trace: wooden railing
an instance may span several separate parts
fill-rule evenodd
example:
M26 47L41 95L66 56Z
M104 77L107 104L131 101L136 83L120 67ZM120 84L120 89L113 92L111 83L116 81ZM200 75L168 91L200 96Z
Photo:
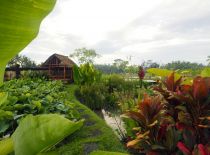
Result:
M18 65L13 67L8 67L4 70L7 71L11 71L15 72L15 76L18 80L19 77L20 79L21 71L30 71L28 70L35 71L48 71L49 77L53 79L69 80L68 79L69 77L67 77L66 72L69 68L70 69L70 80L73 80L73 75L72 68L64 65L58 66L60 65L51 65L48 67L21 67ZM51 71L55 71L59 68L63 68L63 74L61 75L52 75Z

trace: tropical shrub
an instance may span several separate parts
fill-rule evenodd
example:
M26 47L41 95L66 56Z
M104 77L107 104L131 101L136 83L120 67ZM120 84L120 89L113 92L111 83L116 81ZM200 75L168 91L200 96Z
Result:
M210 77L210 67L208 67L204 68L201 72L201 76L204 77Z
M61 81L47 81L40 79L20 79L18 80L12 80L3 84L0 88L0 138L3 138L3 141L0 141L0 146L1 154L6 155L14 151L16 155L21 154L37 154L42 152L47 151L58 143L66 137L81 127L84 121L78 121L80 118L79 112L75 110L74 105L66 99L68 94L64 89L64 86ZM11 138L4 139L5 136Z
M26 79L30 79L28 78L33 79L40 79L49 80L49 74L48 76L47 72L43 71L25 71L21 73L21 78Z
M117 75L111 75L107 77L102 79L101 77L101 73L94 68L91 64L84 64L79 67L75 67L74 69L74 73L75 81L79 86L77 90L76 89L75 94L79 100L93 110L98 110L103 108L108 109L116 108L117 106L117 101L119 96L117 96L114 92L114 90L121 91L122 91L122 87L124 80L121 76ZM100 78L102 80L99 82Z
M61 81L47 81L39 79L33 79L35 80L27 79L20 79L18 80L13 80L4 83L2 87L0 87L0 137L6 135L10 135L14 132L17 127L20 120L22 118L29 114L37 115L38 114L42 114L55 113L64 115L67 119L76 120L80 118L78 112L74 110L74 104L66 100L68 93L64 91L64 87Z
M79 67L75 65L74 66L73 71L74 69L74 82L79 85L86 85L84 84L91 85L93 83L98 82L101 78L101 73L99 71L94 68L93 64L88 63L80 65L80 67Z
M109 93L113 93L115 91L121 91L124 89L122 88L125 81L123 77L120 75L116 74L112 74L107 78L106 83L107 87L108 86Z
M148 154L178 154L182 153L187 155L196 154L206 155L210 153L210 143L209 145L210 133L210 78L208 77L203 78L199 77L194 78L192 85L182 84L182 77L176 78L173 72L171 75L167 77L165 81L158 86L155 87L156 94L152 96L145 95L142 101L137 103L137 108L133 110L126 112L126 115L133 119L138 123L137 127L133 128L136 134L135 138L134 138L127 143L127 147L136 149L139 152L144 152Z
M94 110L98 110L104 108L105 100L106 96L105 95L107 90L106 89L103 84L97 83L90 85L83 85L75 91L75 94L80 101L91 109Z

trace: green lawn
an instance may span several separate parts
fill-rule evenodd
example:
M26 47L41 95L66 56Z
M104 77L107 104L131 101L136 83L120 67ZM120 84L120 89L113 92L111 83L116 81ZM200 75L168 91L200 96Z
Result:
M106 125L105 121L100 118L92 111L84 105L79 102L75 97L74 95L74 91L76 87L75 85L70 85L66 86L66 91L69 92L69 100L75 104L75 108L79 111L81 115L85 120L84 126L78 131L69 137L65 140L65 145L61 146L58 150L60 154L65 155L87 155L94 150L110 151L117 152L126 152L125 148L124 147L120 142L116 135L114 133L111 128L110 128Z

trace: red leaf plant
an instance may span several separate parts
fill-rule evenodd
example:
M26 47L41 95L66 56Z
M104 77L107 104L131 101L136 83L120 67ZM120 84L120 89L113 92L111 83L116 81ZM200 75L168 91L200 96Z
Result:
M139 79L143 80L145 75L145 72L142 66L139 66L139 68L138 75Z
M195 145L194 149L192 150L187 147L184 143L180 142L179 143L178 141L177 146L181 151L184 155L210 155L210 147L208 143L205 147L203 144L201 144Z
M163 85L158 85L160 86L153 88L156 92L154 96L149 96L145 95L142 101L138 103L138 105L135 111L128 111L126 115L138 122L139 127L135 128L136 137L127 143L127 147L136 149L140 152L143 152L147 154L166 154L173 155L182 153L185 155L210 155L210 149L209 145L210 141L210 78L196 77L193 81L193 85L182 85L182 77L176 80L173 72L164 82L163 80Z

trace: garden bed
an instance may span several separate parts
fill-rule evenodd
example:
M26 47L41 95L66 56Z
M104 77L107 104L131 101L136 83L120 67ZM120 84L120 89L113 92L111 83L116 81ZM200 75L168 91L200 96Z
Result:
M58 148L60 154L65 155L86 155L95 150L111 151L116 152L126 152L124 146L120 142L118 138L114 133L111 128L106 125L105 121L100 118L92 111L84 105L79 102L75 97L74 95L74 91L76 87L75 85L70 85L66 87L66 91L69 92L69 101L74 103L76 108L79 112L81 115L81 117L85 119L85 122L83 127L65 140L65 145Z
M99 116L77 100L74 95L76 85L64 85L58 81L48 81L36 79L28 79L26 80L13 80L5 83L0 89L2 101L0 105L0 109L2 113L0 117L0 128L0 150L4 149L4 144L10 147L6 151L4 150L3 155L11 155L16 154L16 149L19 144L24 143L25 136L22 137L18 135L25 135L26 132L29 135L34 132L36 132L38 136L34 136L33 143L30 144L31 139L29 137L28 140L29 146L19 147L19 155L28 155L27 153L23 154L24 150L28 150L30 153L30 147L34 148L34 145L40 145L36 142L40 140L42 141L43 137L47 137L47 133L51 138L59 134L63 134L63 126L57 126L60 120L61 125L65 119L68 125L75 125L78 123L82 125L71 132L70 136L61 138L57 143L52 143L50 148L46 151L51 151L50 153L54 155L62 154L63 155L87 155L94 151L100 150L104 151L121 152L127 152L123 145L114 133ZM34 121L33 131L31 129L31 124L26 121ZM14 135L17 135L18 140L14 141ZM47 121L42 121L41 117L47 119ZM47 142L50 138L43 139ZM48 127L50 120L52 124ZM34 150L40 153L40 150ZM48 131L52 131L49 134ZM46 147L45 145L40 147ZM55 122L52 121L54 118Z

